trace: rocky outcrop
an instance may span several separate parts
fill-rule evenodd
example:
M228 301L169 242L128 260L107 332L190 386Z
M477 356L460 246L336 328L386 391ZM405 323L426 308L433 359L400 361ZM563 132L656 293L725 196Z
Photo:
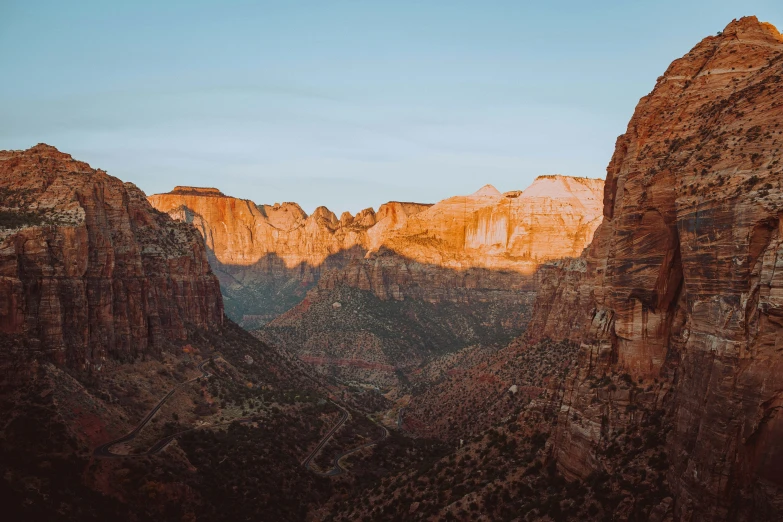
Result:
M539 177L524 191L514 191L501 194L493 187L484 187L471 196L457 196L442 201L423 212L410 217L405 224L385 239L383 245L399 254L422 263L427 263L454 269L483 268L532 274L540 263L548 260L579 255L592 238L594 232L601 220L601 192L604 184L601 180L553 175Z
M339 218L325 207L319 207L309 216L295 203L257 205L251 201L224 196L215 189L177 187L172 193L153 195L148 198L153 206L178 220L193 224L204 237L210 262L221 283L228 316L248 328L263 325L301 301L308 290L317 282L323 270L343 267L353 259L363 257L376 237L401 225L408 215L419 212L429 205L393 202L383 205L376 214L370 207L353 216L346 212Z
M189 187L178 187L170 193L149 196L150 203L159 210L170 214L179 220L191 222L202 232L208 248L221 266L246 267L274 272L274 264L278 263L288 269L303 267L303 278L312 278L314 273L311 269L330 263L330 258L347 252L366 251L370 242L367 231L376 225L386 231L400 226L407 216L425 209L428 205L392 202L381 207L377 214L369 208L353 216L345 212L340 219L326 207L319 207L309 216L295 203L268 205L257 205L248 200L224 196L218 190ZM344 258L350 258L355 256L345 254Z
M391 300L401 301L408 298L435 303L450 301L471 301L470 293L481 290L488 290L518 292L535 292L535 278L528 277L512 271L496 271L484 268L470 268L462 270L454 270L432 264L426 264L400 255L384 247L378 251L369 253L362 260L354 260L343 268L325 272L311 296L343 286L347 286L371 292L382 301Z
M606 398L593 402L586 377L604 372L626 373L633 381L657 382L658 396L637 399L666 409L671 425L666 448L672 467L668 476L675 497L674 516L683 520L772 520L783 511L783 463L781 459L783 367L783 166L780 159L783 146L783 38L774 27L751 17L731 22L721 34L704 39L685 56L673 62L652 91L640 101L608 167L604 199L604 219L582 261L584 269L548 269L529 335L580 340L582 345L583 371L571 384L571 394L563 406L555 451L561 470L569 476L586 477L595 467L594 452L605 436L619 430L633 417Z
M543 339L557 339L578 342L582 340L584 325L588 323L594 309L593 290L587 270L587 261L583 258L566 258L541 264L535 275L535 287L537 292L534 310L527 331L527 339L536 342Z
M399 202L384 203L377 211L366 209L355 215L343 213L340 218L323 206L309 216L295 203L257 205L249 201L222 196L216 189L177 187L172 193L149 196L152 205L178 219L194 224L204 236L212 264L221 281L228 314L248 327L267 322L299 302L323 274L346 269L343 274L329 276L332 285L337 281L374 291L380 299L397 299L406 294L399 289L417 279L416 270L410 271L410 263L464 272L462 276L448 276L447 288L464 284L464 288L475 288L475 269L510 272L530 276L540 262L561 257L578 255L589 242L601 219L603 181L552 175L539 177L527 190L502 193L490 185L469 196L453 197L433 205ZM418 280L409 292L435 295L441 292L435 283ZM398 257L376 254L383 251L394 251Z
M223 311L218 282L207 263L203 240L193 228L154 210L137 187L114 178L44 144L24 151L0 151L0 331L5 336L21 336L54 361L78 368L100 365L106 357L124 360L160 351L168 341L186 339L188 326L210 329L223 323Z

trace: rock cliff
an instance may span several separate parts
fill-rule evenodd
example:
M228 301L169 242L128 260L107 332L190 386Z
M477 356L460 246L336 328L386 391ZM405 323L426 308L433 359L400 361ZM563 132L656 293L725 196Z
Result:
M500 346L522 333L529 319L538 279L532 273L541 261L581 253L601 219L601 181L560 176L540 176L526 191L502 193L487 185L473 195L449 198L406 218L403 223L381 236L380 247L338 269L327 270L303 302L267 325L259 335L268 342L289 349L320 370L343 378L387 386L403 383L412 370L436 357L470 346ZM349 288L372 294L362 296Z
M555 451L559 467L567 476L584 478L598 467L596 453L609 438L634 423L637 404L665 409L671 428L665 445L671 467L668 477L675 499L674 518L685 520L770 520L783 511L783 464L780 441L783 436L783 270L783 166L780 159L783 146L783 38L774 27L750 17L731 22L720 35L706 38L683 57L672 63L650 94L641 99L624 135L620 136L607 171L602 224L582 259L548 266L541 272L541 290L528 334L533 341L537 337L567 338L581 342L582 371L572 381L560 415ZM622 397L599 396L589 378L606 372L626 374L631 381L650 383L646 388Z
M416 278L416 274L408 270L409 262L460 271L479 268L530 275L541 261L578 255L589 242L601 219L603 181L553 175L539 177L527 190L502 193L490 185L469 196L453 197L433 205L393 202L382 205L376 212L369 208L354 215L344 212L340 218L323 206L309 216L295 203L257 205L250 201L223 196L217 189L178 187L171 193L149 196L153 206L177 219L193 223L204 236L211 262L221 281L228 314L247 327L265 323L301 301L322 275L330 271L346 269L340 276L331 275L329 280L373 290L380 299L401 298L400 286ZM392 257L381 255L383 270L373 269L379 261L357 262L382 251L393 251L399 255L397 264L391 262ZM460 278L469 289L475 276L466 274ZM415 287L429 288L432 296L440 293L435 284ZM450 286L463 284L451 278Z
M138 188L115 178L43 143L25 151L0 151L0 332L7 339L21 337L53 360L79 369L99 365L107 357L123 360L160 351L167 341L186 339L188 326L210 329L222 324L223 310L218 282L207 262L203 241L194 229L154 210Z
M400 226L407 216L420 211L429 205L393 202L381 206L377 213L370 208L353 216L345 212L340 218L324 207L318 207L310 217L295 203L257 205L251 201L224 196L216 189L177 187L172 193L153 195L148 198L153 206L178 220L192 223L204 236L210 262L221 283L228 315L247 328L264 324L302 300L308 289L312 288L324 269L344 267L351 260L365 254L372 240L368 231L374 228L376 236Z
M525 191L513 191L501 194L493 187L485 187L470 196L458 196L447 199L410 218L383 241L383 245L399 254L417 261L455 269L464 269L477 267L531 274L542 261L579 255L592 238L594 232L601 220L601 202L602 180L551 175L538 177Z

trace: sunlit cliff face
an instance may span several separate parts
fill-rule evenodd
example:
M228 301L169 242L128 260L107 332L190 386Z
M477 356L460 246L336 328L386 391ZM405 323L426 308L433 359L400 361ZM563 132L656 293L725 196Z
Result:
M269 256L278 257L288 269L301 265L320 266L329 256L353 249L361 255L387 248L416 261L452 269L483 268L532 273L538 264L547 260L579 255L591 239L602 218L603 180L554 176L540 176L527 190L501 193L489 185L469 196L456 196L433 205L395 202L384 204L375 212L370 207L353 216L346 212L339 218L323 206L309 216L295 203L257 205L250 201L225 196L215 189L179 187L170 193L150 196L149 201L156 208L180 220L191 222L200 230L216 259L224 265L250 266Z

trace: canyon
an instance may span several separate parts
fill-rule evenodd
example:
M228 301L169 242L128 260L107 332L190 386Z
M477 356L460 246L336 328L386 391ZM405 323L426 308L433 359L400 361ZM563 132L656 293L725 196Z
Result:
M431 205L394 202L340 218L321 206L309 217L294 203L263 205L225 196L216 189L178 188L171 193L150 196L149 201L160 211L195 225L202 233L228 304L241 293L247 306L233 318L251 330L255 325L247 319L262 317L270 321L256 332L259 339L298 356L319 371L342 380L386 387L399 385L404 375L437 356L475 345L504 345L522 332L529 319L536 288L535 269L543 261L581 254L601 220L603 181L552 175L538 177L526 190L501 193L489 184L470 196L456 196Z
M208 486L227 456L215 463L201 459L204 450L227 452L236 466L249 452L270 471L267 489L275 492L274 501L239 504L224 514L301 518L306 505L292 503L289 495L301 487L329 497L331 487L297 465L295 456L316 447L315 464L323 467L331 454L345 454L345 445L369 447L377 429L362 413L387 408L390 401L372 389L344 385L348 380L400 387L406 380L389 379L469 343L502 342L525 328L535 293L533 271L541 256L577 255L589 240L600 215L600 181L551 176L539 178L529 192L500 194L490 187L431 206L392 202L379 210L380 220L348 242L349 230L311 227L331 241L299 250L273 244L277 256L303 268L298 285L314 279L302 302L278 318L275 348L243 332L224 314L219 282L210 265L218 251L200 220L182 207L171 213L176 218L191 215L196 228L154 208L139 189L41 143L25 151L0 151L3 204L0 210L3 262L0 405L8 423L1 429L6 444L0 455L11 471L0 485L14 516L52 518L64 504L78 520L92 520L130 508L129 518L173 510L187 517L195 507L220 519L216 487ZM334 443L316 445L340 410L348 416ZM331 321L318 307L350 317L357 304L366 313L356 322ZM142 457L167 468L167 479L148 479ZM226 199L215 190L179 188L182 195ZM279 335L291 326L312 343L298 350L298 338ZM358 353L347 353L335 340L341 328ZM240 472L233 487L252 488L257 479ZM385 332L364 343L360 337L382 322ZM440 455L445 447L433 440L421 446ZM154 490L157 500L151 503L138 496ZM341 397L339 410L325 397ZM249 258L240 256L224 260L241 264ZM286 220L277 215L273 223L285 228ZM284 440L270 439L273 433L288 433ZM426 222L412 219L431 210ZM273 457L262 447L277 447ZM135 430L134 421L149 411ZM328 258L342 261L329 268ZM238 454L231 444L244 445Z
M774 520L783 512L783 474L779 456L782 419L780 411L783 284L781 278L783 215L783 121L783 38L773 26L749 17L731 22L719 35L706 38L682 58L674 61L649 94L641 99L624 135L620 136L607 171L602 222L583 256L546 263L538 270L538 293L526 333L488 360L463 370L462 378L447 378L408 405L411 429L430 434L422 419L444 436L460 436L452 424L474 427L477 416L488 415L484 426L515 410L488 411L486 399L528 379L520 373L505 376L501 370L542 341L572 343L578 347L576 368L561 382L539 391L558 412L548 441L552 462L567 479L589 482L605 472L629 483L647 475L644 488L665 490L650 503L648 514L656 519L693 520ZM670 464L660 483L650 482L650 471L665 457ZM632 514L643 494L620 502L621 513ZM649 460L644 474L636 475L632 465L641 456Z
M1 495L17 519L122 520L527 520L775 521L783 512L783 146L783 37L774 26L745 16L674 61L637 106L608 163L606 181L541 175L526 190L501 193L492 186L432 204L396 202L338 217L323 206L308 215L295 203L263 205L225 195L216 188L183 187L147 197L137 188L41 143L25 151L0 151L0 427ZM139 426L139 436L97 452Z
M601 220L603 184L601 180L551 175L538 177L526 190L502 193L488 184L469 196L454 196L432 205L394 202L339 217L322 206L308 217L296 203L262 205L222 195L217 189L179 187L172 192L148 197L153 206L175 218L194 224L202 232L214 271L219 275L229 317L235 295L247 305L232 318L251 329L258 324L251 319L261 318L270 321L256 332L259 339L296 355L321 372L341 380L387 387L399 385L405 375L435 357L470 346L503 345L521 333L529 319L536 288L535 267L548 260L581 254Z
M422 283L403 266L395 271L389 261L383 263L386 269L373 271L373 263L360 262L368 257L390 251L423 267L445 268L456 273L477 269L532 275L537 265L546 260L579 254L590 241L601 219L603 181L554 175L538 177L527 190L501 193L489 185L468 196L456 196L434 204L390 202L380 206L376 213L371 207L353 215L344 212L339 218L325 207L319 207L309 216L295 203L258 205L250 201L226 196L216 189L187 187L177 187L172 193L152 195L148 199L156 209L195 226L203 235L213 269L220 279L229 316L246 327L262 326L301 301L308 290L315 287L323 274L348 269L338 275L330 274L331 287L338 281L371 291L381 299L402 299L406 293L400 287L414 287ZM473 288L482 283L467 274L462 282L455 276L448 286ZM439 284L433 284L433 292L438 293Z

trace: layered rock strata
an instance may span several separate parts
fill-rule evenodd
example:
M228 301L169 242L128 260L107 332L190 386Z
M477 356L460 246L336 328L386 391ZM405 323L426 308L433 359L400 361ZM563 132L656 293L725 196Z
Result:
M410 217L402 227L386 238L381 244L401 255L417 261L459 270L476 267L532 274L540 263L551 259L579 255L592 238L594 232L601 220L601 202L602 180L553 175L539 177L524 191L513 191L502 194L484 187L471 196L457 196L442 201L423 212Z
M202 238L190 225L177 222L152 208L139 189L43 144L24 151L0 151L0 332L7 338L19 336L57 362L80 368L98 365L106 358L127 359L160 351L167 341L186 339L188 326L211 329L222 324L223 310L219 284L208 263Z
M478 268L494 271L505 271L530 276L540 262L565 256L579 255L600 222L602 181L553 175L540 177L526 190L501 193L489 185L472 195L453 197L433 205L393 202L382 205L377 212L367 208L354 216L344 212L340 218L322 206L309 216L295 203L257 205L249 201L224 196L216 189L178 187L173 192L148 197L153 206L177 219L195 224L204 236L212 264L221 281L229 315L249 326L266 323L303 299L306 292L328 271L346 269L345 273L331 278L361 288L372 286L381 299L401 297L400 285L416 276L406 273L408 261L455 271L468 271ZM383 280L378 279L377 260L364 265L356 262L381 251L395 251L403 261L395 267L386 261ZM464 276L466 288L471 288L472 275ZM441 291L429 285L433 296ZM377 277L367 284L364 277Z
M569 477L586 477L597 465L594 453L606 436L633 421L628 405L605 396L596 401L587 377L605 372L624 373L635 382L658 382L656 394L626 397L625 403L637 401L667 409L671 425L666 445L677 520L772 520L783 511L783 464L780 441L783 437L783 215L783 82L783 38L774 27L750 17L731 22L721 34L704 39L682 58L672 63L650 94L641 99L607 169L602 223L582 260L547 267L542 273L541 291L529 332L530 337L568 338L582 343L582 371L574 380L560 416L555 453L561 470Z

